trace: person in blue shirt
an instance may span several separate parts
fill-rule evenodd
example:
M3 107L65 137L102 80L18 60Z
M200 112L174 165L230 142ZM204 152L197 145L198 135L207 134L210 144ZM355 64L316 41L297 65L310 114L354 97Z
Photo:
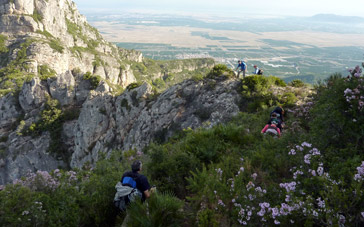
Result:
M241 71L243 74L243 78L245 78L247 67L246 63L243 61L239 60L238 62L238 66L237 66L236 70L238 70L238 74L237 77L239 78Z

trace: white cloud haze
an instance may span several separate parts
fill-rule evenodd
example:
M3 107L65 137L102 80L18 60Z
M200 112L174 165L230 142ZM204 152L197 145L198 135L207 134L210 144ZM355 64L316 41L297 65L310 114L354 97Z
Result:
M255 1L247 0L171 0L87 0L74 0L76 3L80 11L91 9L119 9L164 10L202 12L217 12L228 14L245 14L243 13L260 14L287 15L296 16L310 16L321 13L327 13L350 16L359 16L364 17L364 0L348 0L344 1L332 0L253 0Z

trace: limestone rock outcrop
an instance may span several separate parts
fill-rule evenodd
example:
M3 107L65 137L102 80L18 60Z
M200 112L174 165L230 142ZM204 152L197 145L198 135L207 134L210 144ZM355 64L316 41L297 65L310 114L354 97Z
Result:
M98 159L100 152L110 153L113 149L125 150L132 149L141 150L152 141L164 141L179 130L186 128L207 127L227 120L238 113L239 109L237 104L241 94L237 93L238 81L230 80L207 79L197 82L189 80L174 86L157 95L151 85L154 79L167 79L170 83L173 73L182 73L175 82L169 84L169 86L185 79L183 72L202 69L207 70L214 66L214 60L204 59L184 61L170 61L162 65L158 62L146 61L139 51L121 49L103 39L96 29L92 28L78 11L75 4L70 0L0 0L0 162L0 185L11 182L25 175L29 171L45 170L50 171L60 167L65 168L80 167L87 162L94 164ZM127 88L130 84L143 81L149 81L136 88ZM154 64L151 70L147 70L148 63Z

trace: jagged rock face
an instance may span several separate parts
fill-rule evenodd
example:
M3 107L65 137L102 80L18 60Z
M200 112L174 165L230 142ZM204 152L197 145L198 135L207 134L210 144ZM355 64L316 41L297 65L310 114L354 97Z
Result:
M71 72L72 71L67 71L67 72L59 76L58 76L56 80L50 83L49 88L50 86L50 92L51 96L59 101L61 105L72 105L75 97L75 80Z
M62 167L66 167L68 165L61 159L57 159L52 155L47 152L50 137L49 133L43 133L39 138L33 138L29 136L25 137L17 135L16 132L9 135L8 142L9 145L8 150L9 155L4 158L0 158L0 184L4 184L12 181L21 177L25 175L30 171L32 172L38 170L50 171L56 168Z
M12 77L23 75L28 79L21 85L16 84L19 89L0 98L0 184L8 183L24 175L29 171L44 170L48 171L61 167L81 167L85 162L96 163L99 152L109 152L113 149L135 149L140 150L152 141L163 141L178 130L189 127L193 128L201 126L203 122L210 122L210 125L225 121L238 112L236 101L241 96L235 91L238 81L228 81L216 82L215 80L196 82L188 81L173 87L155 99L150 99L153 94L151 86L146 83L115 98L114 93L136 81L131 65L143 61L141 52L120 49L102 39L98 32L87 24L85 17L79 14L72 0L0 0L0 32L8 53L0 52L0 56L6 58L1 63L6 72L21 71ZM55 136L48 131L37 132L31 136L32 130L47 130L34 128L47 116L43 115L50 100L58 100L60 105L56 107L57 111L75 110L79 115L62 123L62 128L58 131L63 153L49 152ZM213 63L202 64L191 61L188 66L180 62L171 72L179 72L183 70L194 70L200 67L212 68ZM92 83L85 72L90 72L93 80L97 74L103 80ZM3 81L0 81L0 92L3 88ZM163 77L162 73L156 72L157 77ZM232 92L224 94L227 88ZM154 74L143 76L152 78ZM55 116L48 116L50 121ZM211 87L212 82L217 86Z
M151 87L146 83L139 87L130 91L125 92L120 96L115 98L104 96L102 99L101 96L91 97L85 102L75 130L75 150L72 156L71 167L80 167L86 162L93 162L97 160L98 152L109 152L113 149L127 150L132 149L141 150L152 141L164 141L177 131L187 128L195 128L203 126L210 127L218 123L226 122L238 113L241 96L238 91L239 82L235 80L217 81L212 79L203 81L197 83L192 80L186 81L171 88L164 92L154 101L147 99L152 93Z
M112 83L126 86L135 81L133 73L127 70L122 77L120 60L124 59L142 61L142 55L140 52L124 50L120 53L118 48L114 45L105 41L97 31L88 24L85 17L79 13L74 3L70 0L0 0L0 33L5 34L9 37L7 41L9 45L7 46L15 45L26 39L33 38L33 43L27 48L27 60L31 62L29 72L37 72L37 66L46 65L56 71L57 75L61 75L70 70L77 69L84 73L88 71L110 81Z
M16 98L13 95L9 94L5 96L0 98L0 137L5 136L12 126L17 120L17 118L21 115L20 108L18 105Z
M47 88L41 84L41 82L39 78L33 78L31 82L29 83L24 83L24 84L19 96L19 102L22 108L25 112L29 112L30 110L35 109L39 107L43 104L46 99L47 92Z

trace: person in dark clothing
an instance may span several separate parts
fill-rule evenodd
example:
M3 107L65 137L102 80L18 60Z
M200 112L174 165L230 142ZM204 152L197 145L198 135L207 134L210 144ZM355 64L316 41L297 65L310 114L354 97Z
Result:
M122 184L125 185L123 184L133 187L132 185L128 185L129 179L132 178L136 182L136 186L135 188L139 190L141 192L142 196L142 201L150 197L150 193L151 187L148 181L147 177L139 173L142 171L142 162L139 160L135 160L131 166L132 170L124 173L121 179Z
M282 121L280 117L279 119L279 114L278 114L274 112L272 112L271 115L270 119L267 123L267 125L275 124L277 128L278 127L280 130L280 134L282 131L282 125L283 121Z
M279 118L281 122L279 123L283 123L284 121L283 117L284 113L284 111L282 107L279 106L275 108L270 114L270 115L272 119L272 114L275 113L277 114L278 120Z

